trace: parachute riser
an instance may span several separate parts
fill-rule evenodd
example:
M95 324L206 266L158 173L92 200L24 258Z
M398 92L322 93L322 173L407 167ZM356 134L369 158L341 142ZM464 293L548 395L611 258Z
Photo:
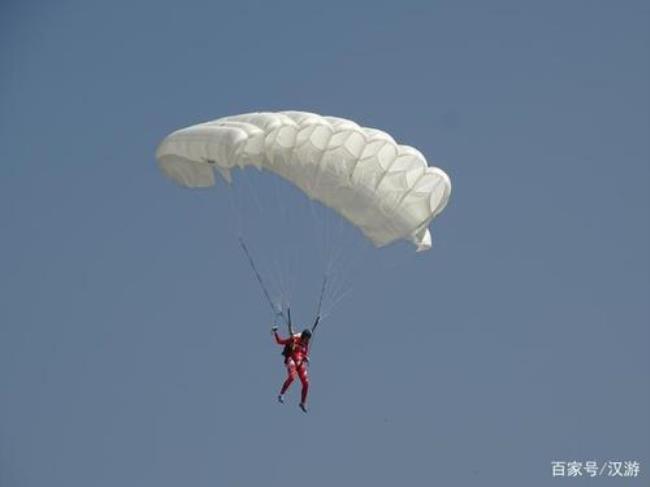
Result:
M246 256L266 299L271 309L274 316L282 316L285 321L290 327L290 311L288 307L288 317L285 317L282 308L279 314L278 310L274 304L258 270L248 249L244 241L242 236L238 236L238 240L242 249Z

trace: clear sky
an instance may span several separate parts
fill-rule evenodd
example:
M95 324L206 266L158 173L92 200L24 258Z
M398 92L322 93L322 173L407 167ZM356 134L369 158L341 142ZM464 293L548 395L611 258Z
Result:
M504 1L342 2L109 0L4 1L0 5L0 483L3 487L174 486L338 486L557 486L551 475L551 460L640 460L642 477L625 485L646 485L650 466L650 252L650 63L649 4L645 1ZM271 315L229 227L231 210L216 193L184 191L163 178L155 166L154 148L167 133L183 126L246 111L298 109L348 118L392 133L398 141L413 145L450 174L455 188L448 209L432 226L435 247L426 254L407 256L392 268L354 276L360 283L323 324L313 351L311 411L305 416L296 408L296 389L283 407L274 400L283 376L280 352L269 336ZM297 224L292 243L308 248L314 235ZM314 297L296 302L298 321L309 319ZM300 290L319 286L313 273L298 273Z

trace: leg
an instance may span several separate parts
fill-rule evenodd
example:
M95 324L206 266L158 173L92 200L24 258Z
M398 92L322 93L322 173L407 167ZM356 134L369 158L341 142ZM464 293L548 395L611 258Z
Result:
M281 397L285 393L294 380L297 374L296 369L296 365L293 359L289 358L286 363L287 373L287 378L283 384L280 393Z
M309 383L308 370L306 365L303 361L297 369L297 372L299 377L302 384L301 397L301 404L304 406L306 403L309 387Z

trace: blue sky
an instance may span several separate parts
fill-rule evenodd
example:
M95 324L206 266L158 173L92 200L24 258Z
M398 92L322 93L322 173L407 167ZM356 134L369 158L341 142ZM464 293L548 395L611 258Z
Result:
M650 249L650 94L650 10L647 2L369 2L61 1L4 2L0 9L0 330L0 484L4 486L285 485L288 478L316 487L338 485L552 485L551 460L640 460L643 477L650 461L649 307ZM156 168L153 151L165 134L187 125L237 112L296 109L344 117L388 131L399 141L414 146L450 174L455 188L448 209L432 226L435 247L426 254L386 251L388 264L355 276L355 289L323 323L313 353L311 411L306 417L295 408L296 390L285 407L274 402L283 374L280 353L269 337L270 314L231 231L233 213L219 192L187 192L166 181ZM310 320L318 277L304 269L297 273L297 320ZM291 244L307 250L314 243L312 230L297 226Z

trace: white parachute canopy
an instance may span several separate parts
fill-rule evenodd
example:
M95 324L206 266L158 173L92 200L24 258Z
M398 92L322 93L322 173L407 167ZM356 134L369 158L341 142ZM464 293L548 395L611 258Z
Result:
M451 182L445 171L428 165L423 155L413 147L397 144L390 135L379 130L364 127L345 119L304 112L286 111L274 113L254 113L231 116L181 129L168 135L157 148L156 155L160 169L175 182L185 187L198 188L214 185L214 170L218 171L226 181L231 182L230 172L234 169L251 166L274 173L295 185L309 197L332 209L356 226L376 246L380 247L401 239L412 241L419 251L430 249L432 240L427 225L446 207L451 191Z

